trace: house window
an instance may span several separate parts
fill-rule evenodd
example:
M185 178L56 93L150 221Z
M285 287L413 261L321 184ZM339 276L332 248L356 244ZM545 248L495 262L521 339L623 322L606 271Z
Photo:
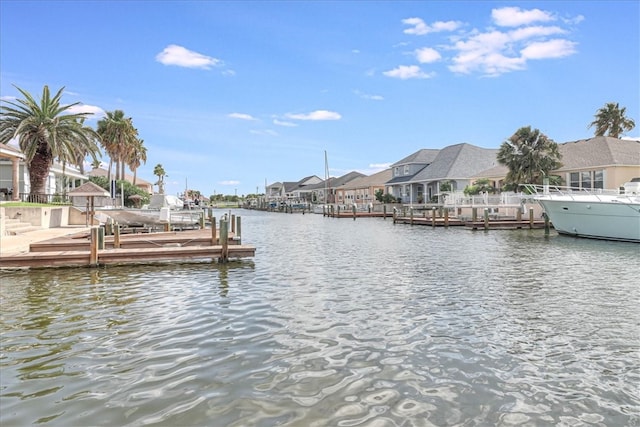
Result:
M599 171L594 171L594 183L593 188L596 189L603 189L604 187L604 171L602 170L597 170Z
M400 169L399 167L395 167L394 170L394 176L399 176L400 174Z
M591 172L589 171L585 171L580 173L581 179L581 188L585 189L589 189L592 187L591 178Z
M604 189L604 170L597 170L595 171L591 171L573 172L569 174L570 184L571 188L578 189Z
M574 172L570 173L570 187L573 188L580 188L580 182L579 177L580 179L580 174L577 172Z
M404 175L408 175L410 172L409 173L410 169L409 165L405 165L404 168Z

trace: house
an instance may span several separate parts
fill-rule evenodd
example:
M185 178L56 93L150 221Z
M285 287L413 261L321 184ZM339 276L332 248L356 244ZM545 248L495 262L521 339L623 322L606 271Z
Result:
M135 186L139 188L149 194L153 194L153 184L143 179L136 177L135 182ZM86 174L91 177L108 177L108 170L101 168L95 168ZM134 180L133 175L125 174L124 180L132 184ZM115 176L112 172L112 178L115 178Z
M323 181L315 175L314 175L303 178L296 182L277 182L267 186L266 189L266 196L269 201L293 201L297 202L308 201L307 197L307 189Z
M365 205L381 203L375 199L376 192L380 190L384 192L386 187L386 183L392 178L392 169L390 168L376 173L369 176L362 176L347 182L336 190L336 196L337 200L341 200L343 204L352 205Z
M18 200L27 199L31 189L28 168L24 160L25 158L20 150L6 144L0 144L0 193L2 193L2 198L7 198L11 193L11 200ZM54 162L50 169L48 178L45 183L45 195L50 199L54 198L78 187L88 180L87 176L81 173L77 167L69 164L63 165L58 162Z
M635 177L640 177L640 141L626 140L603 136L558 144L559 151L562 156L561 161L563 166L551 173L561 176L563 184L574 188L599 189L615 189L620 187L626 182Z
M9 199L16 201L20 199L20 191L13 191L20 188L20 162L24 159L24 155L18 150L6 144L0 144L0 200ZM7 167L10 161L11 167Z
M337 178L334 177L330 177L325 180L313 185L308 188L311 192L311 201L315 203L338 203L343 204L348 202L338 196L340 189L350 182L365 175L359 172L352 171ZM325 196L325 188L327 193Z
M559 169L552 171L550 175L556 175L562 178L562 185L578 189L617 189L625 183L635 177L640 177L640 141L626 140L603 136L558 144L558 150L561 156L562 165ZM472 181L480 179L488 179L496 189L500 189L508 172L508 168L502 165L498 165L489 169L479 172Z
M386 184L387 192L401 201L407 201L411 200L412 196L416 199L423 196L423 187L419 186L412 186L410 183L416 175L434 161L440 150L438 149L421 149L407 157L391 165L393 176Z

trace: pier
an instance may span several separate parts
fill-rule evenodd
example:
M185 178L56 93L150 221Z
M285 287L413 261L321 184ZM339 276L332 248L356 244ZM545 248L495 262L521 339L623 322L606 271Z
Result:
M113 235L105 235L105 227L92 227L90 231L31 243L28 252L17 253L0 256L0 269L13 268L90 267L98 266L166 262L188 262L209 260L225 263L232 259L255 257L255 247L241 244L240 229L240 217L232 218L234 226L229 229L229 221L220 221L220 228L216 230L214 221L211 228L177 231L120 235L118 225L115 226Z

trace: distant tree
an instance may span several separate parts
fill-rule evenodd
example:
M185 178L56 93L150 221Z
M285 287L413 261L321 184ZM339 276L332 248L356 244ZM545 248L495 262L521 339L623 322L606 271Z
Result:
M595 127L595 136L609 136L614 138L618 138L626 131L631 131L635 126L635 121L625 116L626 111L626 107L620 108L618 103L607 103L604 107L600 108L595 115L595 119L589 126L588 128Z
M560 161L561 157L556 143L537 129L533 130L528 126L519 129L506 141L501 146L497 155L498 162L509 169L505 181L506 187L516 189L521 184L541 184L543 177L548 176L550 172L558 168L562 165Z
M153 172L155 176L158 176L158 180L155 185L157 185L159 194L164 194L164 178L168 176L165 171L162 165L161 164L157 164L154 168L154 172Z
M113 163L115 163L116 170L115 177L116 180L124 179L124 166L126 163L133 146L138 142L138 135L137 131L134 127L131 118L125 117L123 110L116 110L112 112L107 112L105 117L97 122L97 132L101 138L103 148L110 158L108 170L108 179L111 180L111 172Z
M13 101L2 100L7 105L2 105L0 116L0 143L7 143L14 138L18 138L18 144L25 157L25 161L29 171L30 187L30 194L35 196L44 194L46 182L55 159L59 160L63 165L77 163L79 158L88 155L95 160L101 154L97 142L99 138L95 131L89 127L83 125L83 120L90 113L69 113L70 108L79 104L60 105L64 88L61 88L52 98L49 89L45 84L40 102L36 101L30 93L16 86L24 98Z
M144 145L144 141L141 139L137 139L131 146L127 154L126 162L130 169L133 173L133 180L132 182L135 186L137 178L137 170L142 164L146 164L147 158L147 149Z
M490 183L489 179L484 178L478 180L472 185L467 186L464 190L464 195L476 195L482 193L488 193L492 194L496 192L496 190Z

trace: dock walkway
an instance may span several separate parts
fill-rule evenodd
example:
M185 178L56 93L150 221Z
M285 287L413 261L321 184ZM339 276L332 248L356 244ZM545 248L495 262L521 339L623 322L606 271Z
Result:
M211 229L202 229L177 232L166 232L124 235L119 237L119 247L114 247L114 236L104 236L103 249L96 250L92 245L91 230L84 230L76 233L58 236L50 239L31 242L28 251L10 252L3 251L0 255L0 268L25 268L71 267L122 264L135 264L156 262L177 261L188 262L206 260L225 260L231 258L239 258L254 257L256 247L240 244L240 240L230 233L227 241L221 244L219 236L216 240L216 244L212 246L213 234Z

